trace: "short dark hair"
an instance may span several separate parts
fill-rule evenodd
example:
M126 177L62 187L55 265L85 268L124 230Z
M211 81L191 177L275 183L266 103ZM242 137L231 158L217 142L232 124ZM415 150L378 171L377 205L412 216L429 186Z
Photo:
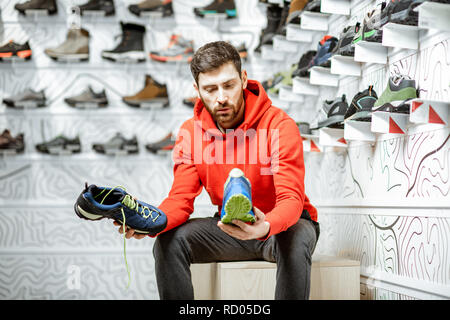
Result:
M239 77L241 77L241 59L239 54L235 47L229 43L225 41L216 41L205 44L196 51L190 64L191 72L198 86L198 80L199 74L211 71L216 69L220 67L225 63L232 62L236 68L239 74Z

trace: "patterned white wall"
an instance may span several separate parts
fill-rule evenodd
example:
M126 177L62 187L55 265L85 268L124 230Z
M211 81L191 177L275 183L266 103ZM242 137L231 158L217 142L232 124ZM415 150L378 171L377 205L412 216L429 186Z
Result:
M198 21L192 13L193 1L174 0L175 17L153 20L135 17L128 12L127 5L138 1L116 1L116 17L82 18L82 26L91 32L90 62L58 64L44 55L44 49L63 42L67 28L67 8L86 1L60 0L58 16L29 18L20 17L13 8L18 1L1 1L0 40L30 41L33 52L33 60L23 63L0 63L0 99L17 93L27 87L45 91L51 105L40 110L13 111L0 106L0 129L10 128L13 133L25 132L26 151L23 155L0 159L0 299L158 299L152 254L153 238L127 241L127 256L131 274L131 287L126 291L127 275L123 258L123 239L110 221L88 222L80 219L73 213L73 204L85 181L102 185L124 185L131 194L158 205L168 193L172 179L172 161L170 156L152 155L145 151L143 144L161 139L169 131L176 131L181 122L191 116L192 110L182 105L182 99L192 94L192 82L188 66L160 64L148 60L142 64L116 64L100 59L101 50L114 48L114 36L120 33L119 20L145 24L147 29L145 43L147 51L165 46L171 33L179 33L195 42L196 48L211 40L222 39L246 43L251 51L256 47L260 30L265 26L265 9L255 0L237 0L239 21ZM449 223L449 188L450 148L449 127L415 126L404 136L381 136L376 144L352 143L347 150L329 149L322 153L305 154L307 193L318 208L322 231L316 252L350 257L361 261L361 297L365 299L450 298ZM367 66L361 78L342 78L337 89L321 88L320 98L327 99L346 93L349 98L369 84L373 84L380 95L391 72L404 72L416 78L424 97L449 101L450 66L449 33L423 33L420 51L391 51L388 66ZM121 103L121 96L135 93L143 87L145 73L167 84L171 103L166 110L135 110ZM298 53L288 54L282 62L266 61L254 55L244 65L252 79L263 80L295 63L306 49L315 48L322 34L317 33L312 43L301 45ZM134 156L108 157L95 154L90 147L92 143L109 139L119 128L127 137L136 134L140 143L140 153ZM83 153L73 156L52 157L35 153L34 145L60 133L71 135L80 134ZM110 104L105 110L73 110L64 103L64 98L80 92L88 83L98 90L105 88ZM285 108L295 120L310 120L321 105L320 99L310 98L301 103L294 103ZM373 1L352 1L352 17L333 17L329 32L336 37L347 22L358 20ZM210 216L215 212L205 192L196 201L194 216ZM210 0L197 0L195 6L206 5Z

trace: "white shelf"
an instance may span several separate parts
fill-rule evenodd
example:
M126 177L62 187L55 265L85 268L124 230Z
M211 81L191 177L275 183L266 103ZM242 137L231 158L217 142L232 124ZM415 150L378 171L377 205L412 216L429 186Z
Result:
M289 24L287 25L286 34L286 39L290 41L305 42L309 43L313 41L313 37L316 33L315 31L302 29L299 25L293 24Z
M319 130L319 141L320 145L326 146L341 147L347 147L347 143L344 137L344 129L328 128L322 128L320 129Z
M409 114L390 113L390 112L377 111L372 113L371 131L379 133L401 134L405 134L407 129Z
M312 67L310 70L310 84L317 85L321 85L328 86L337 87L339 82L339 76L335 74L331 74L330 68L319 67L315 66L317 67Z
M276 35L273 39L273 48L275 51L279 51L291 53L295 53L299 51L299 43L294 41L290 41L286 39L286 37L280 35Z
M269 97L272 102L272 103L274 106L279 108L283 110L287 110L290 109L291 103L291 102L280 99L279 96L277 96L269 94Z
M301 29L308 30L324 31L328 31L328 24L329 14L320 13L305 11L301 13L301 20L300 25Z
M386 64L387 62L388 51L387 47L383 46L382 43L364 41L360 41L355 44L355 51L354 60L360 62L369 63Z
M320 11L324 13L327 13L341 15L350 15L351 1L349 0L321 0L321 7Z
M392 23L388 23L382 27L383 32L382 35L382 45L389 47L394 47L406 49L411 49L415 50L418 49L419 39L419 28L416 26L404 25Z
M276 51L273 47L273 45L263 45L261 49L261 58L265 60L282 61L286 60L285 59L285 53L281 51Z
M292 89L293 93L298 94L307 95L318 96L319 94L319 87L315 85L310 84L309 80L310 79L306 78L295 77L294 79L293 77L293 84Z
M285 101L298 103L302 103L304 100L304 99L303 95L294 93L292 89L292 87L286 86L281 86L279 89L279 99Z
M372 142L376 141L376 134L371 131L371 123L364 121L349 120L344 122L344 136L345 140L351 140L368 141Z
M430 2L426 1L414 9L419 14L418 25L419 28L434 29L445 30L450 31L450 4Z
M331 58L331 67L330 72L333 74L352 76L357 76L357 77L361 76L361 64L353 59L355 57L338 55L333 55Z
M320 152L322 151L321 147L319 143L319 136L313 135L302 134L301 136L303 141L303 151L306 152Z
M409 121L413 123L420 124L429 123L445 125L449 125L449 115L450 103L448 102L429 100L417 98L412 100L410 104L410 114Z

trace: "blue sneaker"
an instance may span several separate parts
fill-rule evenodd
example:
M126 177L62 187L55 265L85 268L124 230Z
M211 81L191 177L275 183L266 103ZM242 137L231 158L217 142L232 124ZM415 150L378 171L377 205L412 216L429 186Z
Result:
M330 36L326 34L320 41L318 45L317 52L315 56L312 61L312 66L314 66L331 67L331 63L329 59L330 59L333 54L334 54L333 51L337 44L339 40L335 37Z
M153 236L160 232L166 227L167 221L167 217L162 211L155 207L134 198L126 192L124 188L119 186L114 188L100 187L93 185L88 186L86 182L85 188L78 198L74 206L76 214L81 218L89 220L100 220L104 218L112 219L135 230L136 233L147 234Z
M253 211L251 192L251 185L249 180L245 177L243 172L237 168L233 168L230 172L224 187L224 194L221 215L221 222L230 224L235 219L251 223L255 222L255 215Z

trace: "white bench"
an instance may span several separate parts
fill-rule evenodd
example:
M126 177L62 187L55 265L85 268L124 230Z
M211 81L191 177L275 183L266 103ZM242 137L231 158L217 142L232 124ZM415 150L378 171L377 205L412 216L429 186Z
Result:
M237 262L227 262L196 264L191 264L191 271L195 300L273 300L274 296L276 280L276 264L263 261L241 261ZM360 261L350 260L345 258L315 255L312 260L310 300L360 300Z

